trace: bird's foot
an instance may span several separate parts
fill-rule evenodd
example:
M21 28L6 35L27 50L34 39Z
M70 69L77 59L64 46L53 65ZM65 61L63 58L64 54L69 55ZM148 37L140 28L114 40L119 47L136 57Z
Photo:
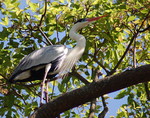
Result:
M40 103L40 107L42 107L44 104L45 103Z

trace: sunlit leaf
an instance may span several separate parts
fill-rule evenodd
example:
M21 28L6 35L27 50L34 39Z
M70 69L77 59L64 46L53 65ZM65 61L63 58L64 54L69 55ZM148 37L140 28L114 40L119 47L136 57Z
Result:
M132 21L137 17L133 16L129 16L128 21L128 22Z
M0 22L1 25L6 25L7 26L9 22L8 16L7 16L3 18L2 17L2 22Z
M81 30L77 32L86 38L86 46L85 51L78 63L74 66L74 70L70 72L75 71L88 81L92 83L97 74L99 80L100 79L109 75L116 65L118 65L113 74L123 72L134 65L138 66L146 64L150 64L150 36L149 29L150 21L147 16L149 7L146 1L134 0L124 1L120 0L116 1L100 0L63 0L47 1L47 9L45 13L45 1L39 0L28 0L24 1L12 0L5 0L0 3L1 12L0 25L0 80L1 84L0 89L8 91L6 92L1 92L0 99L0 117L16 118L23 117L28 117L38 106L41 93L40 84L41 81L30 82L26 83L15 83L10 85L7 81L22 58L35 50L49 45L43 35L39 30L39 26L42 30L42 31L53 44L65 45L69 48L73 48L77 44L75 40L71 40L69 36L69 31L76 21L82 18L88 18L100 16L106 14L109 16L99 19L98 21L94 22ZM150 117L148 111L149 106L146 95L144 84L138 84L121 90L118 94L114 92L116 100L111 99L113 106L109 103L110 95L104 97L108 105L110 114L113 110L115 105L120 107L114 116L117 118L131 117L140 118ZM71 74L63 79L58 79L49 83L48 93L51 98L49 99L54 99L64 93L68 92L86 85L77 77ZM68 118L78 118L82 117L87 118L89 116L90 102L67 111L61 114L61 117ZM98 117L98 115L101 111L103 106L101 102L97 98L94 117ZM134 37L134 40L124 57L123 56L128 46ZM118 61L122 58L122 62L118 63ZM135 34L139 31L137 38ZM96 69L100 72L96 74ZM109 117L108 113L105 117ZM119 104L118 100L122 102ZM122 83L118 83L116 86Z

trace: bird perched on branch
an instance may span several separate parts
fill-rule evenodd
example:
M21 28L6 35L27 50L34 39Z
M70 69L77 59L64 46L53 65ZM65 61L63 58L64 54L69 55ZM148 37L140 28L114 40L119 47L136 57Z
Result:
M81 19L77 21L71 29L69 33L69 35L71 39L77 41L77 42L76 46L72 49L68 49L66 46L62 45L53 45L41 48L41 49L33 51L33 52L23 58L12 74L9 80L11 83L16 82L25 82L37 80L42 80L42 85L41 98L40 102L42 103L43 99L44 86L46 79L50 79L54 77L58 74L65 74L71 70L75 63L79 60L83 53L85 49L86 44L86 40L84 36L80 34L77 33L77 31L91 23L101 18L107 16L105 15L103 16L101 16L93 18Z

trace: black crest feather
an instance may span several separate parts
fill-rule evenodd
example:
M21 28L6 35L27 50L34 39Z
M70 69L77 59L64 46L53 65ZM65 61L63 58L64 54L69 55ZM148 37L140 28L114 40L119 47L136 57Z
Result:
M87 20L85 19L80 19L73 24L75 24L79 22L83 22Z

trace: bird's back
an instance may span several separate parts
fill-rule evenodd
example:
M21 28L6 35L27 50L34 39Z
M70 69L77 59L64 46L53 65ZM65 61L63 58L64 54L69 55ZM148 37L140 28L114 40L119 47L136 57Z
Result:
M14 71L11 77L10 78L10 82L19 81L30 81L42 79L43 74L45 69L45 67L47 64L51 64L51 67L50 72L54 71L57 67L58 68L60 62L62 62L66 56L68 49L63 45L54 45L52 46L44 47L38 50L36 50L31 53L22 59L21 61ZM52 76L52 77L56 74L54 74L50 76Z

